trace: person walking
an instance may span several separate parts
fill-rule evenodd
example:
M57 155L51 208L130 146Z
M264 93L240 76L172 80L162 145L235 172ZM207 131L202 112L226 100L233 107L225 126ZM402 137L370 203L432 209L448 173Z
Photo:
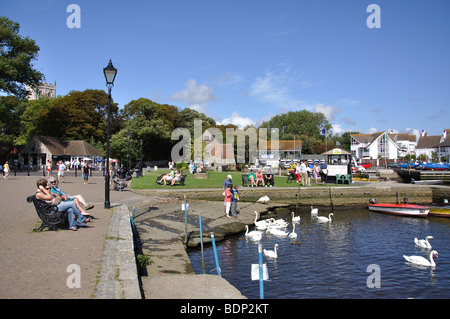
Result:
M64 163L60 160L57 166L58 169L57 178L58 176L56 185L57 184L58 185L62 179L63 184L64 182L64 174L66 167Z
M239 200L238 186L234 186L234 189L232 189L232 194L231 211L231 215L232 217L236 217L238 213L237 210L237 203Z
M5 180L8 179L9 172L10 170L9 165L7 160L3 166L4 177L3 175L3 177Z
M90 171L90 167L88 163L86 163L83 168L83 177L84 181L83 184L88 184L88 180Z
M231 184L230 183L225 191L225 199L224 199L226 215L227 218L231 218L230 216L230 212L232 200L232 192L231 192L233 185Z

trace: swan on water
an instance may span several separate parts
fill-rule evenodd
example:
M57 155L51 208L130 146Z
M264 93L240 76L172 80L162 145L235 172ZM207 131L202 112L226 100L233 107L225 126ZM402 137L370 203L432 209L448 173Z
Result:
M293 231L287 236L292 239L298 238L297 237L297 233L295 233L295 223L292 223L293 227Z
M268 250L264 249L263 251L264 255L268 256L266 257L277 258L277 254L278 244L275 244L274 246L274 250Z
M403 255L406 261L418 265L430 267L435 267L436 265L433 259L433 257L435 254L437 259L438 257L438 252L435 250L434 250L430 252L428 261L426 258L419 256L407 256Z
M318 208L313 208L313 206L311 206L311 215L317 215L318 213Z
M300 222L300 216L294 216L294 212L292 212L292 222Z
M425 240L423 239L414 238L414 244L422 248L431 249L432 247L428 240L430 239L434 239L434 237L432 236L427 236Z
M267 227L266 233L268 233L276 236L283 237L288 236L288 233L275 228L269 227L268 229Z
M270 199L267 195L265 196L264 196L258 199L257 202L263 203L267 203L271 200Z
M262 221L258 221L259 215L260 214L256 211L252 212L256 215L255 218L254 222L255 226L259 229L265 229L267 226L267 222L263 220Z
M334 216L333 213L330 213L328 217L320 216L317 217L318 221L323 222L331 222L332 218L331 220L331 216Z
M262 234L261 233L257 231L253 231L249 232L249 228L247 224L245 227L246 231L245 236L254 241L258 241L261 240L262 236Z

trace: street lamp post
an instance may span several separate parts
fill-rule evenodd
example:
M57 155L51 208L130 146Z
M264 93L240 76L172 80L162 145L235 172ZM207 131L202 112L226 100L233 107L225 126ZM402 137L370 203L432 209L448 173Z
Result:
M110 208L110 184L109 161L109 153L110 131L110 118L111 96L111 89L114 85L114 81L117 73L117 69L113 65L111 59L110 60L108 66L103 69L103 71L106 81L106 85L108 88L107 122L107 138L106 151L105 174L106 172L105 179L105 197L104 208Z

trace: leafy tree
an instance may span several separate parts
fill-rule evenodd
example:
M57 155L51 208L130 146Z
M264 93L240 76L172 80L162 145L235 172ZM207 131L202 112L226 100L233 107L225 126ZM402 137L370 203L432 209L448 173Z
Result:
M26 105L26 102L20 100L14 96L0 96L0 141L7 144L11 146L14 145L15 138L19 135L20 119L21 114L23 113Z
M25 98L27 94L26 85L35 86L39 84L43 79L43 74L33 68L33 61L37 59L39 48L35 41L27 37L23 37L19 35L20 25L3 16L0 19L0 91L9 94L15 95L20 98Z
M30 100L25 103L25 109L20 118L20 123L19 134L15 141L16 145L25 145L37 132L40 118L46 111L50 106L50 99L46 98L42 98L35 100Z
M182 109L179 113L182 119L183 127L187 128L188 129L190 133L192 138L194 137L194 121L197 120L201 120L202 122L202 133L204 132L203 131L210 127L214 127L217 125L216 124L215 120L209 117L204 114L197 111L189 108Z

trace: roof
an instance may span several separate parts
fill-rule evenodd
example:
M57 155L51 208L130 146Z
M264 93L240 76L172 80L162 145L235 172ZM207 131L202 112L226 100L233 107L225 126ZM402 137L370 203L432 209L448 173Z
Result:
M351 155L351 152L347 151L343 149L338 148L334 148L334 149L329 150L326 152L322 153L322 155Z
M370 144L385 132L376 132L378 133L366 134L351 134L351 136L359 142L361 143L365 143ZM416 142L416 136L411 134L405 133L387 133L388 137L393 141L405 141Z
M438 145L440 142L441 137L440 135L430 136L426 135L424 136L420 136L419 140L417 144L416 149L431 149Z
M281 151L292 151L290 150L301 151L302 149L302 141L300 140L279 140L278 143L278 150ZM268 139L267 144L265 149L264 146L266 145L259 143L258 146L258 151L267 150L269 150L273 149L272 146L272 141ZM274 147L275 145L277 143L274 143Z
M101 157L105 155L101 152L88 143L82 140L68 141L64 141L59 139L59 138L47 136L36 135L28 144L23 150L24 153L28 152L29 144L33 144L37 141L44 145L53 155L58 156L97 156Z

